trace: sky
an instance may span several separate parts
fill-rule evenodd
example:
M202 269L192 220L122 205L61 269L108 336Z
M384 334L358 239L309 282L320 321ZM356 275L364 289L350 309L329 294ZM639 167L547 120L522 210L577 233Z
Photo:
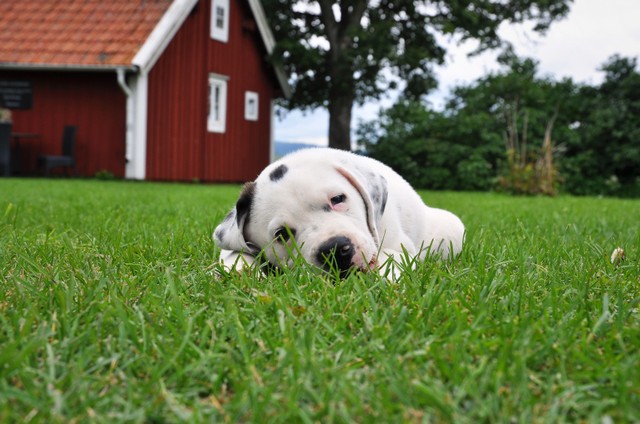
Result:
M532 31L532 25L501 25L500 34L514 45L515 51L520 57L531 57L539 61L539 74L559 79L570 76L575 82L599 84L604 76L598 69L615 53L625 57L640 57L640 0L574 0L567 18L552 24L548 32L542 36ZM467 84L490 72L499 69L496 59L498 52L487 52L477 57L468 58L467 53L471 52L475 46L472 41L462 45L448 43L446 63L435 71L440 87L426 98L436 109L442 106L451 88L463 84ZM275 118L274 139L278 141L307 143L327 146L328 114L325 110L319 109L313 112L288 111L285 119ZM385 98L354 108L352 128L355 129L359 121L375 119L380 109L390 107L394 102L396 93L390 93Z

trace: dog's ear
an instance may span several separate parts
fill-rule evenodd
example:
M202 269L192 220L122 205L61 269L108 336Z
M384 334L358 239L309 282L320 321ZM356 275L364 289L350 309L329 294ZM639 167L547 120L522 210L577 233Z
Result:
M251 211L255 189L255 182L251 182L244 185L239 198L235 206L224 219L215 229L213 237L216 244L223 249L254 254L258 251L257 247L246 241L244 235L244 227L245 223L249 217Z
M385 210L388 196L387 182L385 178L381 175L372 171L362 169L355 166L349 166L349 168L341 166L336 166L336 170L350 182L358 191L365 203L367 215L367 222L371 233L377 245L379 245L380 241L378 229L381 224L381 220Z

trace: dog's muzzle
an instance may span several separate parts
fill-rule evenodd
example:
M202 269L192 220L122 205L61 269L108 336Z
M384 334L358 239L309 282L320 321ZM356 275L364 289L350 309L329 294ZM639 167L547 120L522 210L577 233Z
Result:
M339 271L342 275L353 266L353 259L356 250L352 242L347 237L341 236L335 236L322 243L318 249L316 256L317 261L328 271Z

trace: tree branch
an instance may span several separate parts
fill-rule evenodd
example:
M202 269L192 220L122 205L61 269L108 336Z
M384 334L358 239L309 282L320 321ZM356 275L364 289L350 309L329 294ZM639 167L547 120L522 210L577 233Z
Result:
M322 23L323 22L326 30L325 32L331 48L336 48L338 44L338 24L335 18L332 7L333 3L332 0L317 0L320 6Z
M354 27L360 27L360 22L366 10L368 5L367 0L355 0L352 5L348 4L344 1L341 7L341 28L343 35L347 32Z

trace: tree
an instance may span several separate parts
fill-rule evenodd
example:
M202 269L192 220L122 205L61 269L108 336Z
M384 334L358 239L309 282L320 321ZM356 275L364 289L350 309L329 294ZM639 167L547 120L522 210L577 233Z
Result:
M519 23L530 20L536 22L535 31L544 32L554 20L564 17L568 13L570 0L522 0L505 2L496 0L334 0L262 0L278 41L271 60L281 62L290 73L293 87L293 96L283 104L288 109L311 109L323 107L329 110L329 146L349 150L351 146L350 129L353 106L379 97L388 90L397 88L402 80L405 98L418 99L436 86L433 71L434 65L443 63L446 52L441 42L445 36L454 36L461 42L470 39L478 40L477 53L504 45L498 34L498 27L505 21Z
M636 58L626 58L615 55L611 57L600 69L605 73L604 81L599 87L583 86L579 93L579 113L574 125L580 137L572 143L568 143L564 170L568 191L579 194L610 194L632 196L640 196L640 120L640 74Z
M450 110L440 111L431 110L419 101L401 98L394 106L380 112L378 118L368 122L361 123L357 130L358 142L368 156L383 161L406 179L415 187L421 188L455 190L487 190L493 187L496 174L497 163L504 158L503 140L500 132L496 130L495 116L480 110L474 113L461 112L452 114Z
M537 75L537 64L534 60L518 58L511 54L504 54L499 59L505 70L487 75L468 85L454 88L443 112L430 111L422 102L412 102L402 99L391 108L380 113L378 119L360 126L357 134L368 154L385 161L417 187L474 190L490 189L495 183L497 175L504 189L514 192L553 194L556 166L552 159L553 146L573 142L578 136L572 125L580 114L576 108L581 105L576 99L577 88L571 80L555 81Z

